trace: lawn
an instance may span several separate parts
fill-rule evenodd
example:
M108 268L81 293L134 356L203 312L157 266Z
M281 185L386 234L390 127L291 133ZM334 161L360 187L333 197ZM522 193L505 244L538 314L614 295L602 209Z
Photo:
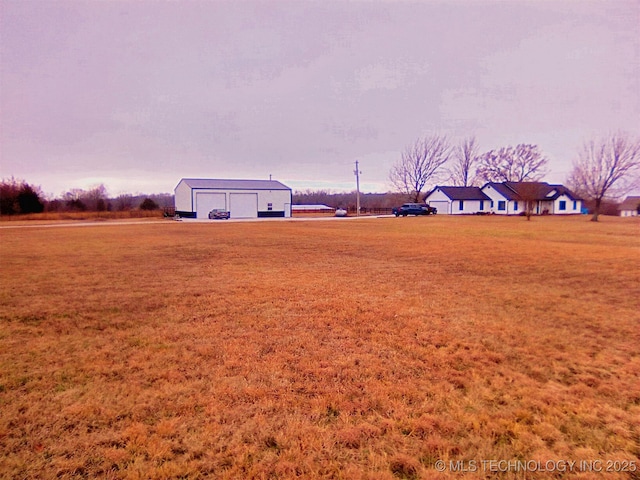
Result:
M640 478L640 224L637 219L606 218L595 224L585 218L438 217L242 223L221 222L197 223L166 221L160 223L0 230L0 476L7 478L328 478L342 479L493 478L603 478Z

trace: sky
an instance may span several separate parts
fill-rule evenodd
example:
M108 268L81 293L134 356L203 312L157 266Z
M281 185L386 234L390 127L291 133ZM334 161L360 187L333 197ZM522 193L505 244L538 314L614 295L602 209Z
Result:
M538 0L522 1L458 0L390 1L189 0L181 1L139 0L0 0L0 177L23 179L53 197L73 188L89 189L103 183L111 196L126 193L171 193L181 178L278 179L295 190L318 189L345 191L355 190L354 161L359 161L361 191L368 192L390 191L389 171L405 147L425 135L445 135L453 144L475 135L482 152L519 143L537 144L549 160L546 182L564 182L581 143L618 130L640 135L640 1Z

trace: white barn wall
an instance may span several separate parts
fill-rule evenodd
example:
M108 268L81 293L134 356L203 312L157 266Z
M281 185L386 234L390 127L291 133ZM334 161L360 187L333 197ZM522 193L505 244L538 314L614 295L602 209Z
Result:
M196 195L202 192L220 193L225 195L226 200L225 207L218 207L233 210L231 197L234 195L257 195L257 211L255 215L241 217L243 218L253 218L258 216L257 212L263 212L268 211L268 204L272 203L272 211L285 211L285 217L290 217L291 203L291 198L288 191L280 190L245 190L239 189L219 191L220 190L198 189L193 189L193 206L197 207ZM233 212L231 212L232 218L234 218ZM241 197L236 197L237 200ZM207 218L205 217L197 217L200 218Z
M181 180L175 189L175 207L176 211L193 211L194 204L192 202L192 191L191 187L182 180Z
M280 190L268 190L268 195L258 195L258 211L268 211L268 203L272 203L273 211L285 211L285 217L290 217L291 213L291 202L292 200L290 191Z

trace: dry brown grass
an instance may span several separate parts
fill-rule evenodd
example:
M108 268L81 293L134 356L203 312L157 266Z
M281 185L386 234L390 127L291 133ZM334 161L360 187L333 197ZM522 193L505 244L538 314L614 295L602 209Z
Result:
M461 218L437 217L312 222L204 223L179 222L74 228L0 229L0 474L8 478L334 478L459 478L459 474L434 470L435 460L636 460L640 454L640 321L639 222L634 219L607 219L595 225L584 218ZM493 478L497 473L480 470L463 478ZM613 473L606 478L638 478L638 473ZM559 475L539 472L527 478L555 478ZM501 478L525 478L522 473L504 472Z
M95 221L118 220L134 219L153 218L163 218L163 210L136 210L118 211L108 211L96 212L92 211L82 212L52 212L38 213L19 215L4 215L0 216L0 222L11 222L12 224L27 223L32 224L36 222L49 223L57 221L83 221L90 220Z

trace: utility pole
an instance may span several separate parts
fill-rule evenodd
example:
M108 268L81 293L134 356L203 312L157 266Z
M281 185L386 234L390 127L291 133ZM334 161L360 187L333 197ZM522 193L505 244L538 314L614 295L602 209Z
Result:
M359 216L360 214L360 193L359 180L359 176L362 172L359 169L359 163L357 159L355 162L355 171L354 171L356 178L356 215Z

